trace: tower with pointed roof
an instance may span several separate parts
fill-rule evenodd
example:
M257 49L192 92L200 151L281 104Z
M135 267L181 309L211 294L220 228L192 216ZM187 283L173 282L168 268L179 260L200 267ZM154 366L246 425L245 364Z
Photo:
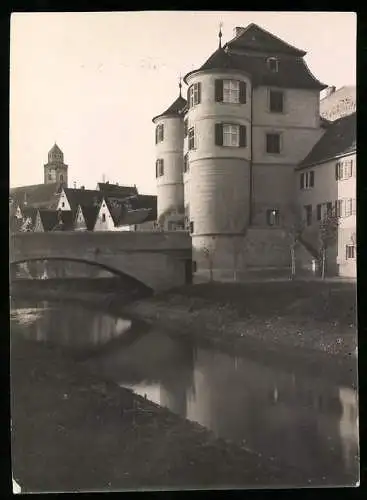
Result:
M181 88L182 86L180 78L179 87L179 95L169 108L159 115L153 118L153 122L156 126L155 131L156 157L157 203L157 219L159 223L165 230L184 229L184 207L183 162L184 125L183 118L183 110L186 105L186 100L182 97Z
M193 248L193 257L196 262L198 275L207 271L219 278L228 278L252 265L288 265L288 251L282 247L281 222L287 215L295 201L294 170L325 132L320 119L319 107L320 91L326 87L312 75L304 59L306 52L290 45L257 25L251 23L247 28L237 27L233 39L222 45L222 32L220 28L218 48L201 67L190 72L183 78L188 87L187 104L184 117L185 129L183 178L185 189L185 210L189 217ZM251 250L246 243L251 239Z
M61 186L68 187L68 166L64 162L64 156L62 151L56 143L53 146L48 153L48 162L44 166L44 184L53 184L57 183Z

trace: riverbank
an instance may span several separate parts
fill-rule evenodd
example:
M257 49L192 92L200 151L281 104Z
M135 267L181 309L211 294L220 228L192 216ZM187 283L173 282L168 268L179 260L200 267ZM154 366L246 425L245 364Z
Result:
M101 490L160 489L284 486L305 486L313 483L299 471L282 466L227 441L217 438L209 431L197 424L188 421L127 390L94 377L83 369L68 351L22 340L15 328L12 332L11 360L12 364L12 451L14 479L20 484L23 492L62 492Z
M265 361L293 364L299 368L301 362L306 370L315 369L327 372L329 368L343 380L347 377L353 383L356 379L356 363L355 359L357 346L356 287L354 282L323 281L278 281L280 282L223 284L215 283L188 286L123 305L116 296L109 304L110 309L131 318L140 318L156 328L161 328L173 335L193 336L195 340L209 344L219 349L249 356L260 356Z

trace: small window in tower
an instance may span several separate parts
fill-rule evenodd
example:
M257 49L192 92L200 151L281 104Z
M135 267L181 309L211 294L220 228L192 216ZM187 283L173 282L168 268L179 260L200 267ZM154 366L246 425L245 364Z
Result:
M195 222L191 221L189 226L190 228L190 233L192 234L194 231L194 223Z
M190 150L195 149L195 131L194 127L191 127L188 131L188 149Z
M184 173L188 172L189 170L188 154L185 154L184 156L184 160L183 169Z
M224 124L223 127L223 146L238 147L239 145L239 125L228 124Z
M278 72L279 66L279 60L274 57L272 57L267 59L267 62L269 70L273 72Z
M346 245L346 259L355 259L356 254L355 250L355 246L353 245Z
M163 141L164 139L164 125L162 124L158 124L156 128L156 144Z
M199 82L190 86L188 90L188 96L189 106L190 108L200 103L201 101L201 83Z
M63 209L65 206L65 202L62 202L61 205Z
M235 80L224 80L223 83L223 102L232 103L239 103L240 101L240 82Z

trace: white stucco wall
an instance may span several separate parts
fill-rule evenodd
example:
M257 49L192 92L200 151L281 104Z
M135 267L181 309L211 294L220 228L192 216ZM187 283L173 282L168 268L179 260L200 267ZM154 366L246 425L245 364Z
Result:
M56 209L57 210L63 210L68 211L66 210L71 210L71 207L68 200L66 195L64 191L64 189L62 189Z

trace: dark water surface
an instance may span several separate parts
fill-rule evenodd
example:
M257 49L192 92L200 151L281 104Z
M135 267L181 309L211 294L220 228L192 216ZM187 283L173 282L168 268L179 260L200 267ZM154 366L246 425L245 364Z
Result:
M81 349L107 344L112 339L129 335L134 337L132 342L117 344L110 350L103 350L83 361L88 368L104 379L112 380L189 419L198 422L219 436L244 444L249 449L285 464L296 467L304 473L305 483L320 484L351 484L358 476L358 409L357 392L349 386L334 385L328 380L281 369L240 357L236 357L196 345L189 341L178 340L153 329L142 335L135 335L130 321L112 316L74 304L18 300L12 303L11 321L26 339L45 341Z

